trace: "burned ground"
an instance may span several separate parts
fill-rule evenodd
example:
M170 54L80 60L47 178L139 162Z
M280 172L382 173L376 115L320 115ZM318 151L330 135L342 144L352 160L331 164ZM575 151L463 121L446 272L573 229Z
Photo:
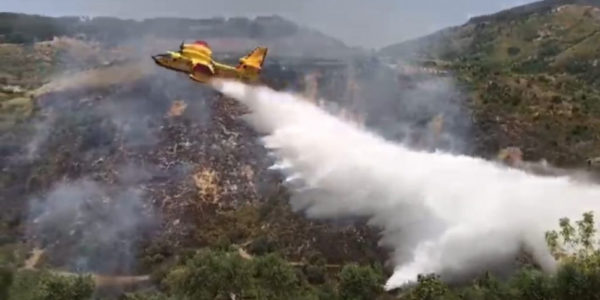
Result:
M72 54L68 51L54 57L52 75L26 84L25 91L6 95L1 100L19 97L32 106L29 114L10 119L0 131L1 169L0 192L3 250L18 253L11 263L21 265L32 249L43 249L35 267L103 275L151 275L159 281L163 272L191 251L203 248L221 249L232 246L241 248L251 255L279 252L293 265L302 266L319 261L335 271L347 263L386 264L389 249L379 246L379 228L369 227L366 219L330 220L310 220L300 211L293 211L288 203L289 195L281 174L268 169L274 162L260 143L260 136L238 118L246 112L246 108L205 86L196 84L181 74L150 67L135 59L81 68L65 73L64 61ZM437 147L463 153L470 137L469 112L443 100L449 95L458 103L462 94L448 78L427 75L401 74L374 58L360 57L352 61L325 61L312 59L280 58L266 64L263 74L264 83L276 89L304 94L307 99L346 119L379 133L388 138L431 150ZM11 85L19 85L18 77L12 77ZM85 61L102 61L93 57Z
M124 275L148 273L169 262L186 250L231 244L242 245L251 253L282 252L288 260L298 262L317 256L331 263L386 261L386 250L377 246L378 233L361 219L342 224L328 221L311 221L292 211L287 202L288 196L280 175L267 169L273 162L260 143L259 136L237 117L244 113L245 108L207 88L193 83L180 75L159 71L129 83L98 86L83 86L49 92L33 99L35 111L31 117L2 131L2 212L3 236L7 244L22 244L45 249L40 265L71 271ZM275 69L272 84L280 88L302 90L304 75L297 72L285 72Z

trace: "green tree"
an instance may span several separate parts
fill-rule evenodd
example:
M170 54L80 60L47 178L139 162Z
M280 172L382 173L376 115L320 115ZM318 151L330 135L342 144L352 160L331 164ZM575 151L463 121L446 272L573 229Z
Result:
M550 251L554 258L563 263L575 263L586 269L594 270L600 268L599 261L599 253L595 246L595 236L596 232L593 212L585 212L581 220L576 221L576 227L572 226L569 218L563 218L559 220L560 231L553 230L546 232L545 237Z
M279 256L275 254L270 254L266 256L256 258L255 263L255 276L257 283L256 295L258 299L292 299L301 294L301 289L300 282L293 268Z
M237 253L231 252L226 252L202 250L192 258L186 261L184 265L175 268L168 274L165 280L172 294L185 299L229 299L231 294L235 295L239 298L244 298L252 288L252 266L250 262L240 257Z
M308 296L309 289L305 286L305 282L298 277L296 270L277 254L271 254L264 256L259 256L249 260L243 258L236 252L229 252L209 250L203 250L174 268L167 275L164 282L171 294L184 299L229 299L232 294L238 298L255 299L298 299Z
M560 263L559 269L557 273L554 277L554 297L560 299L597 299L600 294L600 253L596 246L595 236L596 232L594 217L593 212L585 212L581 220L575 222L576 226L573 226L568 218L564 218L559 221L560 231L553 230L546 233L546 240L552 254Z
M80 300L89 299L93 293L94 289L94 285L90 276L72 276L50 275L43 276L37 289L35 298L42 300Z
M12 284L14 275L13 270L4 267L0 267L0 299L8 299L9 291L11 284Z
M515 275L512 279L510 286L514 289L516 295L512 298L520 299L543 300L553 298L553 281L550 277L538 270L528 268L524 268Z
M554 296L559 299L598 299L597 297L600 293L600 286L598 270L584 272L580 265L573 263L566 263L560 267L554 279L555 283Z
M277 245L275 241L271 240L269 237L265 236L259 236L259 237L252 241L250 245L249 246L249 252L254 255L264 255L268 253L270 253L276 250L277 249Z
M521 49L517 47L510 47L507 49L507 53L511 56L515 56L518 55L521 51Z
M569 300L576 299L600 299L600 255L595 238L596 230L593 212L588 212L583 214L581 219L573 223L566 217L559 220L559 229L546 232L545 236L550 252L559 262L558 272L554 274L547 274L530 266L523 267L507 281L501 282L488 273L474 281L471 285L456 289L451 289L439 280L438 276L434 274L419 276L417 285L410 290L402 299L442 299L446 300L455 299L475 300L484 299L489 300L512 299L538 299L542 300L551 299Z
M425 275L419 275L417 279L417 284L409 293L406 299L413 300L424 300L445 299L451 294L449 288L440 280L438 275L434 274L429 274Z
M46 271L18 271L15 275L13 282L9 290L9 295L8 299L29 300L81 300L90 299L94 291L94 283L90 276L77 276L56 274Z
M326 283L327 275L326 277L327 272L326 265L327 261L321 253L317 252L312 253L308 254L308 260L306 265L302 269L303 273L307 280L311 284L316 284L318 285Z
M383 292L382 286L383 284L383 275L379 269L376 269L370 266L360 266L356 264L348 264L343 267L339 275L339 294L341 299L346 300L359 300L363 299L368 300L374 299L375 297Z

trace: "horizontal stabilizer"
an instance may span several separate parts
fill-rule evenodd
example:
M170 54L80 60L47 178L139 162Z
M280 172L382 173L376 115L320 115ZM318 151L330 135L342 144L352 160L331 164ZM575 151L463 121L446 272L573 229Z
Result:
M245 66L250 67L254 69L260 70L261 69L268 51L268 49L264 47L257 47L251 52L245 56L240 59L240 65L237 67L241 67Z

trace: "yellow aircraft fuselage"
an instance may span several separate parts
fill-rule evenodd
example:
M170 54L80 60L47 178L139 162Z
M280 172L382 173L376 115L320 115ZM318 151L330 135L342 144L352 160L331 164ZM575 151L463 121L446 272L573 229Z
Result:
M159 66L172 70L188 74L191 79L205 84L215 77L219 78L236 79L248 82L254 82L258 80L268 49L263 47L258 47L248 54L240 59L239 63L236 67L217 62L212 59L212 51L206 42L198 41L190 44L182 43L178 52L170 51L166 53L153 56L152 57Z

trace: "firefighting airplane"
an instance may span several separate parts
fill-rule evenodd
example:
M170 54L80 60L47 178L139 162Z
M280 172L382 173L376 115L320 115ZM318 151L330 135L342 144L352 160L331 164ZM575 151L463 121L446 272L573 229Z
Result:
M264 47L258 47L248 54L240 59L236 67L217 62L212 59L212 51L208 44L204 41L197 41L193 43L181 43L179 51L169 51L163 54L152 56L153 60L160 66L172 70L185 73L192 79L198 82L205 83L216 77L220 78L237 79L249 82L255 82L258 80L268 49Z

